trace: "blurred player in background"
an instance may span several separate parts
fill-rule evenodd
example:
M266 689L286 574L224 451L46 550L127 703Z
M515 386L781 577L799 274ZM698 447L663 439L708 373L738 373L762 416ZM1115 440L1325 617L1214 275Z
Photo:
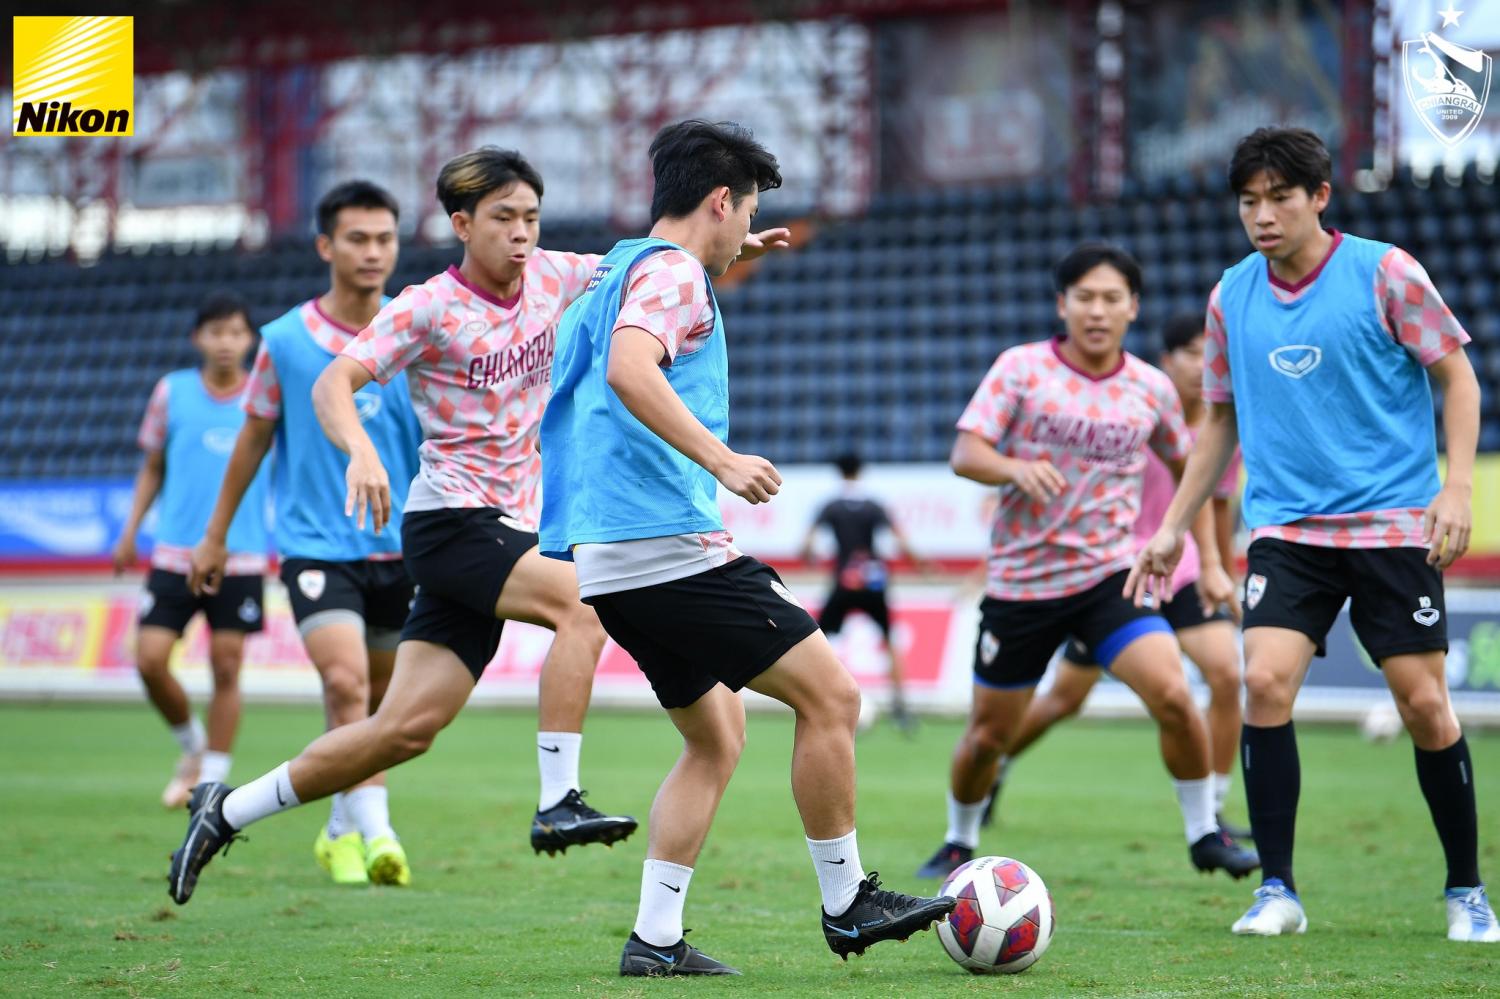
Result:
M137 667L151 703L168 723L182 750L175 772L161 796L166 808L183 808L195 783L226 780L241 709L239 677L246 634L262 631L264 576L267 567L266 476L257 476L247 490L246 501L228 527L225 577L217 593L195 595L188 587L192 545L201 536L214 502L215 490L244 419L241 400L247 381L246 360L256 340L245 303L234 295L217 294L202 302L194 322L192 343L203 359L200 367L167 373L154 387L137 439L145 457L136 479L132 507L112 556L117 576L136 562L136 536L151 504L160 499L150 573L142 596L137 639ZM208 646L213 685L206 728L191 712L186 692L168 669L170 654L193 616L201 610L210 631Z
M1195 591L1200 565L1196 540L1189 534L1184 555L1172 579L1174 598L1159 609L1184 651L1200 671L1211 696L1206 715L1211 743L1215 812L1220 828L1234 839L1249 837L1249 830L1228 826L1222 814L1236 757L1241 727L1241 666L1234 625L1222 604L1205 613ZM1071 639L1050 686L1033 698L1006 755L1001 757L990 801L993 809L1010 764L1055 723L1078 712L1102 672L1086 647ZM1176 317L1164 327L1160 365L1176 389L1190 433L1200 426L1207 411L1202 398L1204 335L1202 316L1190 314ZM1148 452L1142 479L1139 513L1132 526L1137 545L1145 545L1160 525L1176 488L1173 473L1154 452ZM1215 498L1233 496L1238 487L1238 454L1215 490ZM1231 515L1226 505L1214 505L1216 541L1226 536L1219 518Z
M581 732L605 635L593 611L580 602L572 568L536 552L540 462L536 447L538 424L548 396L556 322L586 285L600 257L538 249L543 179L517 152L486 146L449 160L437 179L437 193L464 248L463 261L391 301L322 374L313 389L313 404L331 442L349 455L343 515L381 534L400 517L403 553L420 590L401 635L391 687L373 717L323 735L294 759L240 788L204 787L176 871L187 895L206 862L247 824L318 798L418 755L458 713L497 650L505 620L524 620L556 631L540 680L537 752L541 786L530 841L537 852L626 839L638 826L634 817L603 814L586 804L579 780ZM359 421L358 396L374 379L388 385L407 379L424 432L419 471L407 491Z
M1139 309L1140 267L1129 254L1108 244L1088 243L1073 249L1056 267L1057 310L1066 332L1049 341L1026 344L1001 353L961 417L950 463L959 475L1002 488L974 662L973 708L952 762L946 840L918 874L940 878L972 857L999 758L1019 733L1031 695L1059 644L1070 636L1139 696L1159 726L1162 755L1178 796L1191 862L1200 870L1222 869L1238 879L1257 867L1256 857L1225 836L1216 823L1208 730L1192 698L1170 625L1157 612L1136 606L1121 594L1136 546L1130 528L1137 516L1148 447L1177 475L1190 448L1190 434L1169 377L1123 351L1122 342ZM1220 565L1206 511L1195 525L1201 565L1197 588L1204 616L1234 596L1232 584Z
M685 942L682 913L694 867L745 741L745 711L738 691L747 686L795 709L792 787L822 895L822 928L829 948L844 958L882 940L904 939L952 911L954 899L921 899L884 890L860 863L854 824L854 732L859 706L859 690L811 618L769 567L735 550L717 503L718 484L749 502L766 502L782 479L768 460L728 448L728 360L724 324L710 283L734 262L786 244L787 229L749 234L761 192L781 185L777 160L737 124L683 121L660 130L650 148L654 181L651 237L621 241L600 261L586 291L559 325L553 397L542 420L541 444L545 480L541 543L547 555L574 561L581 597L596 608L607 631L634 658L684 740L683 752L654 799L637 921L620 955L621 976L738 974Z
M1326 635L1347 599L1354 633L1383 674L1413 742L1418 780L1444 851L1449 940L1500 943L1500 929L1478 870L1478 830L1472 759L1449 697L1445 668L1447 642L1442 572L1467 550L1470 534L1472 477L1479 424L1479 387L1463 347L1470 339L1416 260L1398 247L1323 228L1320 219L1330 200L1331 158L1321 138L1306 129L1263 128L1240 140L1229 167L1229 184L1254 251L1227 272L1209 296L1203 396L1212 406L1186 474L1158 530L1139 555L1129 583L1136 600L1171 576L1182 554L1184 528L1209 496L1239 442L1248 474L1244 510L1251 534L1245 590L1246 722L1243 732L1243 769L1251 823L1264 863L1264 881L1233 932L1260 935L1306 932L1307 918L1296 891L1292 861L1301 772L1291 707L1314 657L1324 655ZM1443 388L1447 481L1439 481L1430 377Z
M221 586L225 561L225 528L242 502L243 491L275 443L277 451L274 467L275 539L294 617L309 656L321 677L328 728L363 720L377 707L392 674L395 647L414 593L394 530L378 535L371 525L357 526L343 510L345 458L322 434L312 405L312 387L318 376L379 310L398 255L397 204L389 193L366 181L350 181L329 191L318 204L316 251L329 264L330 290L297 306L263 328L263 339L246 392L246 420L224 477L215 511L193 555L192 585L212 594ZM315 841L314 857L337 884L407 884L411 876L405 851L391 825L385 779L379 774L335 794L328 822ZM411 475L415 473L421 433L402 378L385 387L369 385L357 401L360 416L397 483L393 528Z
M850 610L865 613L880 630L888 658L893 720L900 730L909 735L915 731L916 720L908 710L904 699L902 656L892 639L888 591L888 568L876 553L875 538L879 529L889 530L903 556L923 569L926 565L914 554L905 534L879 502L868 495L858 484L863 462L857 454L847 453L835 461L843 480L840 495L823 506L808 529L801 551L802 562L811 564L814 556L813 545L818 529L826 527L833 534L835 545L832 586L818 619L819 627L828 635L838 634Z

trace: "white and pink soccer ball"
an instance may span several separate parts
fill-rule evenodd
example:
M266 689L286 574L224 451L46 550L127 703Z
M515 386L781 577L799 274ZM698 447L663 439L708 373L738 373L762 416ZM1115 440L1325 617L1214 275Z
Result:
M937 925L938 937L950 957L961 966L976 974L1023 972L1046 952L1055 930L1055 913L1050 894L1040 877L1024 863L1010 858L990 856L974 859L955 870L942 885L941 894L959 900L947 920Z

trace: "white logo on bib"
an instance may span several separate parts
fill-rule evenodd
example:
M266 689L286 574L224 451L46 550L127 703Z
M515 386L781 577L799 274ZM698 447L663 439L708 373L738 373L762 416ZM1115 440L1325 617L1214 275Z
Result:
M318 569L307 569L299 573L297 577L297 585L299 589L309 600L316 601L323 595L326 585L325 571Z
M358 418L362 424L367 423L371 420L380 412L382 405L382 400L380 396L373 393L356 393L354 397Z
M1270 352L1268 356L1271 366L1280 373L1294 379L1300 379L1311 373L1321 363L1322 349L1318 347L1304 344L1297 344L1280 347Z

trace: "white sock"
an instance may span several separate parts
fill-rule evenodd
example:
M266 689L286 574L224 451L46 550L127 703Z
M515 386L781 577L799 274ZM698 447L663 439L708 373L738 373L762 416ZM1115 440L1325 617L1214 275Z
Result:
M344 793L342 806L346 820L352 822L367 842L381 836L396 837L389 820L388 791L384 785L366 785Z
M191 716L188 722L171 727L172 734L178 742L184 754L198 754L203 752L206 745L206 733L199 719Z
M579 757L582 737L581 733L561 732L538 732L537 753L540 778L539 811L544 811L555 806L572 790L579 789Z
M646 943L663 948L673 946L683 939L682 912L693 869L661 860L644 860L640 903L634 930L637 937Z
M1223 773L1213 773L1212 778L1214 789L1214 806L1216 815L1222 813L1225 801L1232 782L1232 775Z
M232 760L231 754L209 750L205 750L202 755L199 782L225 782L229 774Z
M228 824L237 830L265 817L297 806L301 803L292 788L289 776L289 762L285 762L273 770L250 782L235 789L223 800L222 813Z
M345 792L338 792L330 796L330 812L325 828L330 839L336 839L354 830L354 826L345 809L344 802Z
M806 839L819 884L824 911L831 916L840 916L848 910L856 895L860 883L865 877L858 853L855 830L851 831L843 836L828 840Z
M1214 809L1213 781L1211 775L1203 778L1191 780L1173 780L1184 822L1188 843L1193 844L1203 837L1216 831L1218 827Z
M946 842L974 849L978 846L980 834L980 823L984 809L989 800L989 796L976 803L969 804L958 802L950 791L947 796L948 810L948 828L945 837Z

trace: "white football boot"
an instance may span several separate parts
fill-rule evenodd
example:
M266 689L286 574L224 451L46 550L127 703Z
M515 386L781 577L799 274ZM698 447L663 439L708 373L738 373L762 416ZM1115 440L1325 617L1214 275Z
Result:
M1493 943L1500 942L1500 924L1489 902L1485 887L1481 885L1474 888L1452 888L1445 891L1448 920L1448 939L1452 941Z
M1243 916L1232 925L1232 933L1246 935L1274 936L1290 933L1306 933L1307 920L1301 903L1295 892L1289 890L1279 878L1269 878L1254 892L1255 900Z

